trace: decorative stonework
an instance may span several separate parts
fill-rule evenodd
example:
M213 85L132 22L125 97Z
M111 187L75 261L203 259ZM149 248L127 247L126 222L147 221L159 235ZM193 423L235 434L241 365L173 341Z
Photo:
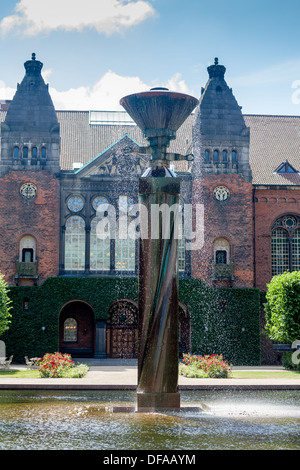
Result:
M34 200L37 194L37 187L32 183L25 183L21 186L20 191L20 193L22 197L26 200Z
M70 211L75 212L80 212L82 209L84 205L84 200L80 196L74 195L75 196L71 196L68 200L67 205Z
M219 201L224 201L228 199L230 195L230 193L227 187L223 186L217 186L214 191L214 197Z
M97 174L114 176L113 175L121 176L126 178L132 177L136 177L141 175L147 167L147 160L136 154L132 148L128 146L129 147L124 147L117 150L98 168Z

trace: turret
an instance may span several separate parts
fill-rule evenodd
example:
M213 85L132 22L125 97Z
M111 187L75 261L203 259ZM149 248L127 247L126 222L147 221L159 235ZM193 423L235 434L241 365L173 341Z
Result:
M17 85L17 90L7 112L6 117L1 126L1 158L0 165L1 175L10 170L36 170L45 169L53 173L59 172L59 154L60 142L59 125L53 103L49 93L48 87L45 83L41 73L43 65L40 61L36 60L36 56L33 52L31 60L26 61L24 65L26 73L21 83Z

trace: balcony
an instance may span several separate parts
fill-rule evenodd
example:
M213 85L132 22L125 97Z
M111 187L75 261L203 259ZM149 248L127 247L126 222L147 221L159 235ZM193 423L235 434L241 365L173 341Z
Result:
M232 261L231 261L227 264L220 263L216 263L213 260L212 265L212 280L214 285L216 280L217 281L230 281L231 285L233 283L234 277L233 272L234 274L234 266Z
M16 285L18 285L18 280L21 279L34 279L35 283L36 284L38 277L38 266L37 261L31 262L21 262L17 260L16 263L16 273L15 277Z

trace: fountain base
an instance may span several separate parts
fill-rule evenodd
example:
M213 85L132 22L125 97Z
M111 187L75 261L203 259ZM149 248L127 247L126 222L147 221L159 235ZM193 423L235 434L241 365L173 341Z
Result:
M180 395L178 392L172 393L141 393L137 392L137 410L143 412L176 411L180 411Z

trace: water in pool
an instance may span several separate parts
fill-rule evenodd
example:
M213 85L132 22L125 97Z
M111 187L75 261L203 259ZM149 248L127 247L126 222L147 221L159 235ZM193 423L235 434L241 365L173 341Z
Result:
M0 393L0 450L157 450L286 450L300 450L299 430L300 420L300 391L227 391L218 392L204 391L181 391L181 407L200 407L200 411L170 412L165 414L155 413L111 413L112 406L135 406L136 393L125 391L2 391Z

